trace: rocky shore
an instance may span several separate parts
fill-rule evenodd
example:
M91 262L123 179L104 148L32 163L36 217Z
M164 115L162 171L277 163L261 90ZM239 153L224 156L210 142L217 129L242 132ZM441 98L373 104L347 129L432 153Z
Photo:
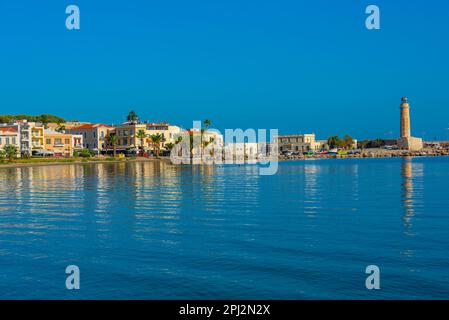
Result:
M308 155L286 156L280 155L278 160L295 160L318 159L324 159L347 158L378 158L401 157L422 157L445 156L449 156L449 150L428 149L424 149L420 151L393 150L378 149L368 149L356 154L339 155L321 154Z

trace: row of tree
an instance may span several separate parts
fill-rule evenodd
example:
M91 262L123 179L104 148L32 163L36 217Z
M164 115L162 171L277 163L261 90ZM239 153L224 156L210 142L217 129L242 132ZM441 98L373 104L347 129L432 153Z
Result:
M327 143L330 149L338 148L349 149L353 147L354 143L354 139L349 135L345 135L342 140L338 135L333 136L329 137Z
M49 114L43 114L35 116L23 114L18 114L20 115L0 115L0 123L7 123L18 120L26 120L30 122L39 122L43 124L45 126L49 123L57 123L59 124L67 122L64 118L57 116Z
M363 149L368 148L379 148L386 145L386 141L379 138L378 139L372 140L364 140L359 142L358 144L359 148Z

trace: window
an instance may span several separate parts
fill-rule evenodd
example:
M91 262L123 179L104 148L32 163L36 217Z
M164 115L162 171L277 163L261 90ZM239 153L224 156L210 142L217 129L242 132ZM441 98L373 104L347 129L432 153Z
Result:
M62 143L62 139L58 138L56 139L55 140L55 145L61 145Z
M5 139L5 144L8 145L10 144L10 139L8 138Z
M65 139L65 144L70 144L70 139Z
M16 144L16 139L14 136L12 139L12 144L16 145L14 144Z
M0 138L0 146L2 143L2 138Z
M93 137L96 138L96 132L94 130L93 135Z
M46 139L46 144L49 144L47 145L51 144L51 139Z

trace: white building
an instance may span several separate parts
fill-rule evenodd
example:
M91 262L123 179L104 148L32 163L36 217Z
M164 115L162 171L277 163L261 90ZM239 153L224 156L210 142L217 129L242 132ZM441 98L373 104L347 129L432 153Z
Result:
M297 152L302 153L308 151L319 151L322 146L321 143L317 142L315 138L315 134L301 134L297 135L280 135L275 138L278 144L279 152Z
M0 126L0 148L2 151L4 147L8 145L15 145L18 151L18 154L20 154L20 142L19 133L16 126Z

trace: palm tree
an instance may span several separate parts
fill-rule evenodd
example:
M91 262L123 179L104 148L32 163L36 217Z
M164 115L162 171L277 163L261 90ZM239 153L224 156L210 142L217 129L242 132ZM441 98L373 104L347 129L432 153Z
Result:
M166 145L165 143L165 148L169 151L171 151L175 145L176 144L171 143L167 143Z
M207 129L206 130L211 126L212 122L211 120L207 119L206 118L203 122L203 126Z
M201 128L200 133L201 131L200 139L201 155L202 157L203 152L203 148L207 146L207 143L205 146L203 143L203 138L204 132L206 132L209 128L212 123L211 120L207 119L206 118L203 122L203 127L205 128Z
M129 112L127 117L127 121L131 123L136 123L138 121L138 117L136 113L136 112L133 111L133 110Z
M57 132L64 133L66 129L65 125L61 124L59 124L56 130Z
M6 145L4 148L4 150L5 154L9 161L10 162L14 161L13 160L16 156L18 151L17 146L13 145Z
M137 131L136 138L139 138L141 143L140 142L141 156L143 156L144 152L144 141L147 135L146 136L145 130L141 129Z
M163 138L161 134L154 134L150 136L151 141L156 150L156 157L159 157L160 144Z
M116 134L111 133L110 135L109 133L108 139L109 143L113 146L113 156L115 159L116 155L116 147L118 143L118 138Z

